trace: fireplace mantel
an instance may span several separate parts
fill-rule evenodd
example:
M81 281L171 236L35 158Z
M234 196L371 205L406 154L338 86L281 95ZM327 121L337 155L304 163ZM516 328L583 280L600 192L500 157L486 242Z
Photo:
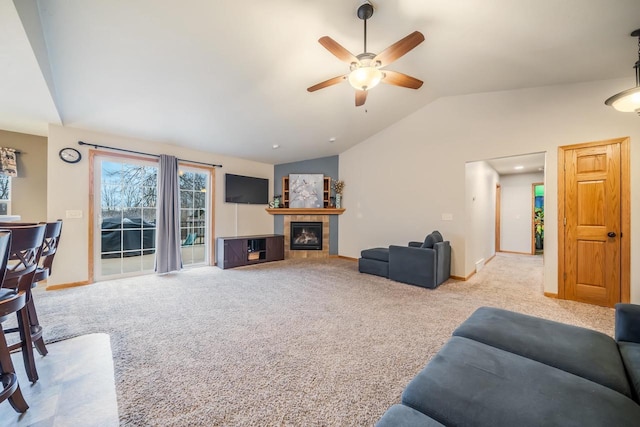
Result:
M274 215L341 215L345 210L345 208L266 208L267 213Z

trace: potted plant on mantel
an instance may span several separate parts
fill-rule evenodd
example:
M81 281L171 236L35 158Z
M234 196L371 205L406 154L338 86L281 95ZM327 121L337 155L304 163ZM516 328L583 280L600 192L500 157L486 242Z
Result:
M341 208L341 201L342 195L345 185L344 181L340 180L332 180L332 187L335 193L335 207L339 209Z

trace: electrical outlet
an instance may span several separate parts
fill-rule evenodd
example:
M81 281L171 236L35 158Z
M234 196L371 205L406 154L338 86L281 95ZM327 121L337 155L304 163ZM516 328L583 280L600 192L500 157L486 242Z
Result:
M453 214L447 213L443 213L441 217L443 221L452 221L453 219Z

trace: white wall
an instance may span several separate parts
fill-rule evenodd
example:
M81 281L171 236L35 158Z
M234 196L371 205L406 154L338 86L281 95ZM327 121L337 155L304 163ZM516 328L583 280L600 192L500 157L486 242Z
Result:
M340 178L346 180L345 212L340 218L339 248L341 256L358 257L361 249L422 238L427 231L437 228L451 241L453 254L452 275L467 276L471 271L466 260L466 239L474 234L465 229L465 162L536 152L547 152L544 291L557 293L557 150L560 146L627 136L631 136L631 182L640 180L640 154L633 148L640 140L640 120L636 114L618 112L604 104L605 99L630 85L628 78L605 81L440 98L413 114L340 155ZM631 237L631 300L640 304L640 251L640 233L634 232ZM631 199L632 224L640 224L640 193L634 192ZM442 221L441 213L453 213L453 221Z
M465 236L466 251L465 272L474 271L476 262L489 260L495 253L496 186L499 179L498 173L485 161L468 162L465 167L466 183L465 199L466 227L467 232Z
M48 142L47 207L48 220L64 219L63 234L55 262L55 272L48 281L49 285L81 282L90 280L88 269L89 251L89 202L90 168L88 159L90 147L77 145L78 141L122 148L156 154L167 154L190 160L222 164L223 168L216 168L215 185L215 236L245 235L273 233L273 217L265 212L265 206L257 205L238 205L224 203L224 173L230 173L267 178L273 182L273 165L255 162L198 151L167 144L128 138L55 125L50 125ZM68 164L61 161L58 155L60 148L71 147L78 149L84 156L79 164ZM84 213L82 219L68 219L64 217L67 210L80 210ZM270 193L274 185L269 185Z
M500 176L501 192L501 226L500 247L501 251L526 253L530 255L532 246L532 235L533 205L532 184L544 182L544 173L533 173L531 174L516 174Z

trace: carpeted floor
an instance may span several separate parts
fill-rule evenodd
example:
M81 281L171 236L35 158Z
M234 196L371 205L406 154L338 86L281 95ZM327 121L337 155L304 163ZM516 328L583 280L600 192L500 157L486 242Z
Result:
M48 342L94 332L111 334L121 425L134 426L372 426L388 407L397 402L404 387L448 339L454 329L479 306L491 305L613 333L614 314L612 309L546 298L542 294L542 258L526 256L499 255L468 282L449 281L434 291L358 273L356 263L344 259L292 260L223 271L211 266L160 277L150 276L104 282L88 286L52 292L36 290L35 299Z

